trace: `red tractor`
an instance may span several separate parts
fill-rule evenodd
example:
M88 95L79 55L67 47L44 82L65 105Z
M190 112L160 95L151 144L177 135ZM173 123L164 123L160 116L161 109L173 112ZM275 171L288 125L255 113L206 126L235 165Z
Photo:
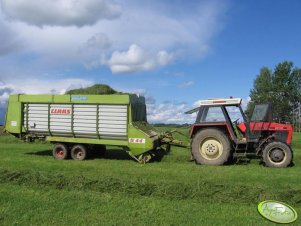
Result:
M242 98L231 98L229 99L214 99L204 100L200 102L200 107L185 113L190 114L194 112L198 112L196 121L192 126L190 131L192 154L196 162L200 164L211 165L221 165L233 158L244 157L251 153L261 157L264 164L270 167L288 167L292 162L293 154L291 149L291 145L293 130L291 125L272 122L272 110L270 104L260 104L255 106L250 122L248 121L241 107Z

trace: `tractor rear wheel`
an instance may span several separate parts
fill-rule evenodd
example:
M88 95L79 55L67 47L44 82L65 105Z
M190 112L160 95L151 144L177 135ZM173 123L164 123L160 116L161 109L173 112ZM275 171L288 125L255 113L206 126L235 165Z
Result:
M231 153L231 149L230 142L227 136L221 131L217 129L204 129L197 133L194 138L192 142L192 153L194 158L197 163L207 165L222 165L227 162L229 158Z
M72 159L77 160L85 160L88 156L88 151L86 147L82 145L74 145L71 150L71 155Z
M265 146L264 150L263 148L262 159L266 166L271 167L283 168L289 166L292 160L292 152L289 146L283 142L273 141Z
M67 146L63 144L59 143L57 145L56 143L53 149L53 152L52 153L54 158L58 160L63 160L67 159L69 155L69 151Z

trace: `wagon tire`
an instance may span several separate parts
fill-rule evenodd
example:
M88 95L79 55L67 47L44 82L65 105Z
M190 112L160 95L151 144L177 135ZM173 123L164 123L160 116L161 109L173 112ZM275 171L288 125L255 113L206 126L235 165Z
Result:
M79 161L87 159L88 155L88 150L85 146L81 145L74 145L71 150L71 156L73 160L79 160Z
M292 161L292 152L290 147L286 144L282 142L274 141L265 146L262 153L262 159L265 165L269 167L282 168L284 168L290 165Z
M227 136L223 132L218 129L204 129L197 133L193 139L192 144L192 154L196 162L196 163L206 165L223 165L228 161L231 154L231 147L230 142Z
M62 144L58 143L57 145L56 143L53 149L53 152L52 153L54 158L58 160L63 160L68 159L69 155L69 151L68 147L64 144Z

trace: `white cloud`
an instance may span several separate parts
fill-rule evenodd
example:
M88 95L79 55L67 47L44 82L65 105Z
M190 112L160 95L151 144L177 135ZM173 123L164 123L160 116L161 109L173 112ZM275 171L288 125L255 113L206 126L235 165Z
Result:
M181 4L176 4L172 5L165 3L160 3L160 7L156 7L156 3L151 6L145 7L143 3L134 4L125 6L123 13L119 20L109 21L104 21L101 26L111 38L113 45L113 49L118 49L113 52L108 64L114 73L120 73L141 71L145 71L168 65L176 60L187 58L204 57L211 52L211 39L221 30L222 24L220 18L224 13L226 8L223 3L214 1L202 1L193 8L186 12L182 11ZM170 9L175 9L176 13L171 13ZM121 58L121 57L126 58L126 63ZM129 47L128 51L121 51Z
M63 26L70 26L74 25L79 27L87 25L92 25L101 19L113 19L119 17L121 13L121 6L112 0L51 0L53 1L45 0L34 1L28 0L1 0L2 9L6 16L11 19L27 23L31 25L42 26L47 25L54 26L52 25Z
M159 51L157 54L157 60L158 64L164 66L168 64L173 61L175 57L174 54L169 53L165 51Z
M4 106L4 104L5 106L8 99L9 95L10 94L14 92L14 88L12 86L8 85L7 85L4 83L0 81L0 108Z
M118 20L110 21L104 21L101 26L106 30L110 37L114 37L113 41L119 49L134 43L144 48L159 50L166 50L175 49L180 50L187 54L187 50L191 53L203 56L210 50L210 42L212 38L221 28L221 23L220 18L223 14L225 10L225 6L223 2L207 1L203 1L195 5L195 8L185 12L181 11L185 9L184 4L175 4L171 5L167 3L162 2L159 8L155 6L159 3L146 7L142 3L134 5L125 6L123 15ZM171 9L175 9L175 13L170 13Z
M101 65L105 64L106 59L106 50L108 50L112 45L112 43L108 36L102 33L97 33L92 36L80 47L78 52L82 58L83 63L86 68L90 69L99 67Z
M14 93L37 94L63 94L67 91L71 89L84 88L90 86L94 84L94 82L92 81L81 79L57 79L53 80L27 79L23 79L25 80L20 80L10 81L6 83L0 82L0 96L5 93L9 94Z
M55 0L51 1L45 0L38 1L20 0L0 0L2 10L0 14L0 37L1 44L0 55L12 51L11 47L17 47L17 42L13 40L19 36L18 43L21 37L24 48L19 54L36 56L26 65L26 71L30 68L55 68L67 65L77 65L83 63L86 68L93 69L103 66L107 66L115 73L119 73L152 70L158 67L162 67L182 58L205 57L211 50L211 40L222 27L221 17L225 11L225 5L218 1L204 1L194 4L194 7L186 11L182 4L170 4L163 2L150 2L147 7L140 1L128 1L123 5L122 12L119 4L108 0ZM130 51L129 47L133 47L133 43L141 49L142 54L139 62L133 63L128 57L126 63L114 57ZM8 36L6 30L1 25L4 21L14 34ZM116 18L113 20L100 20L105 18ZM139 53L136 47L135 54ZM1 14L5 15L4 19Z
M221 17L226 9L224 3L213 1L202 1L193 5L196 6L188 10L181 4L175 4L171 6L167 3L149 2L147 8L141 1L131 0L124 3L122 10L119 4L113 1L105 0L43 0L39 1L19 0L0 0L1 5L0 14L0 39L1 43L0 50L0 56L20 49L20 42L23 47L19 53L23 57L29 55L30 61L23 69L19 64L20 71L29 70L49 70L65 66L82 64L88 69L93 69L107 65L115 73L121 73L153 70L158 67L164 67L177 60L186 58L203 57L210 53L212 39L221 28ZM135 62L131 61L130 50L140 59ZM127 53L125 61L120 60L118 56ZM100 20L110 18L115 20ZM8 66L2 65L2 69ZM176 13L171 11L171 7ZM6 25L1 27L1 23Z
M179 85L180 88L186 88L191 86L195 84L195 82L193 81L187 81Z
M180 103L168 101L161 103L157 104L155 99L151 97L147 96L146 97L147 111L148 117L147 115L148 121L148 122L153 123L177 124L192 123L194 122L196 115L197 114L184 114L186 111L190 109L190 106L186 103Z
M15 51L21 48L21 42L19 39L18 35L5 23L0 19L0 56L3 55L5 55Z
M242 109L245 111L249 102L251 101L251 98L249 97L245 98L243 98L242 101Z
M4 119L7 103L7 101L9 97L9 95L15 91L13 87L4 83L0 81L0 125L2 124Z
M85 47L91 49L99 49L101 50L108 49L112 44L108 37L104 34L103 33L99 33L90 37L85 44Z
M71 79L51 80L46 80L31 79L31 80L22 82L22 85L18 86L18 87L22 87L20 91L27 94L48 94L52 93L59 94L63 94L67 91L72 89L83 88L87 87L93 84L93 83L94 82L81 79Z
M186 111L191 109L190 105L184 102L171 102L173 101L158 102L147 90L143 89L128 89L120 88L116 90L129 93L134 93L145 97L145 100L147 108L147 119L149 123L153 123L180 124L191 123L195 122L196 114L188 115L189 114L184 114Z
M108 61L107 64L110 68L113 73L125 73L141 71L147 71L152 69L156 67L165 65L171 61L173 57L173 53L168 53L165 51L160 51L155 55L151 53L146 51L136 44L132 44L127 51L122 52L116 51L113 52L111 57Z

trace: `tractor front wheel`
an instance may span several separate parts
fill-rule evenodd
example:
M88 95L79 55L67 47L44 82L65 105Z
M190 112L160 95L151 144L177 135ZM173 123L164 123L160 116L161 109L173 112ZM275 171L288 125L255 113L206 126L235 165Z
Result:
M231 152L231 148L229 140L227 136L221 131L217 129L204 129L197 133L194 138L192 142L192 153L194 158L197 163L207 165L222 165L227 162L230 156Z
M267 144L263 150L262 157L264 164L269 167L283 168L289 166L292 160L292 152L289 146L282 142L274 141L268 144Z

